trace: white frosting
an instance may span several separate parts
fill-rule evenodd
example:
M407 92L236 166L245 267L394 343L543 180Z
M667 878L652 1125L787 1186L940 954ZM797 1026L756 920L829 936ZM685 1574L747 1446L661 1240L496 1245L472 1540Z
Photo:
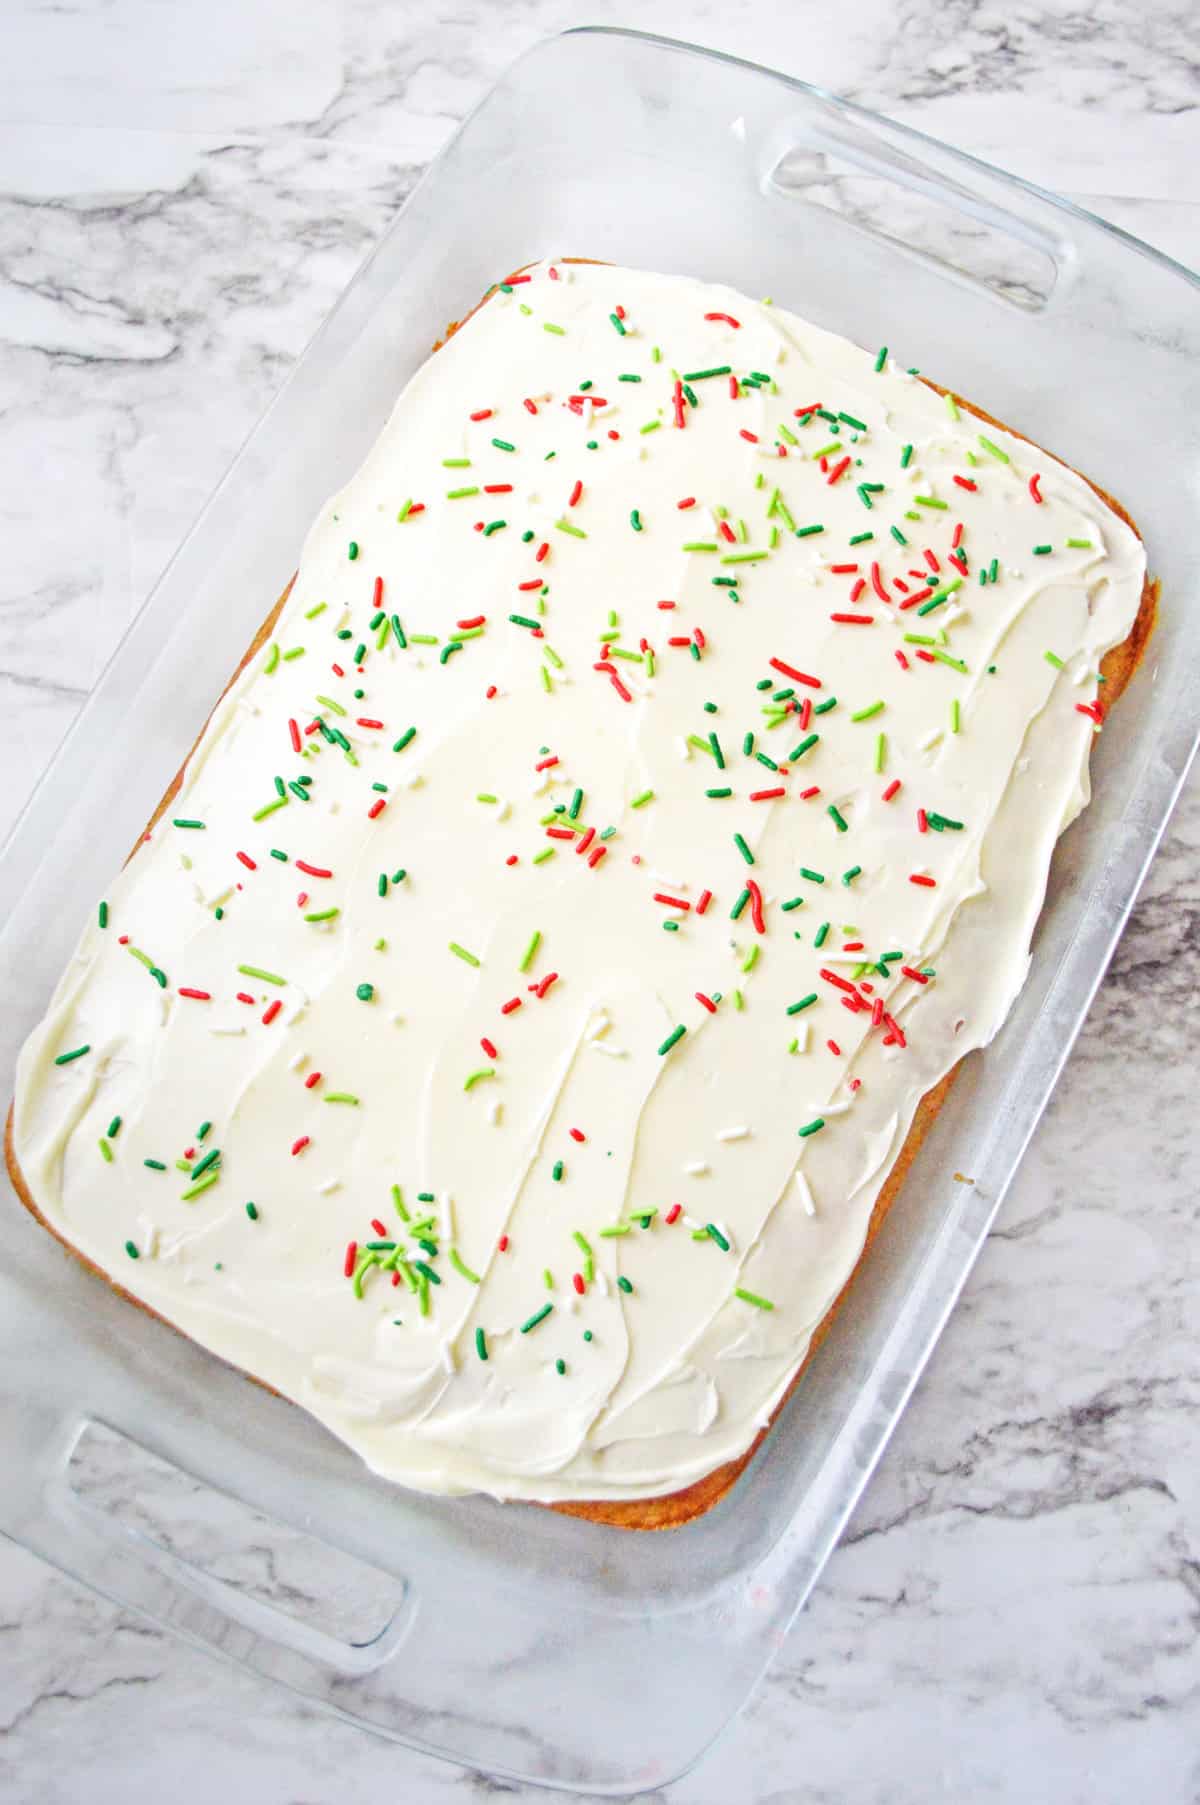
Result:
M859 1254L872 1206L924 1092L966 1052L991 1038L1021 985L1055 838L1086 801L1094 672L1135 620L1145 570L1139 540L1077 477L1047 455L954 409L908 373L783 311L718 286L618 268L546 265L490 300L410 382L367 462L316 523L269 649L256 656L217 708L164 818L108 892L20 1063L15 1147L37 1207L81 1252L191 1336L304 1405L379 1472L420 1488L550 1500L660 1495L742 1453L779 1398ZM393 1241L436 1274L428 1306L380 1265L343 1277L350 1242ZM943 606L901 611L933 554L944 583L957 522L969 574ZM677 427L674 376L724 365L770 379L733 397L727 375L698 378ZM884 1005L908 1044L848 1007L823 970ZM775 690L833 711L776 724ZM408 641L370 627L376 578ZM216 1180L189 1200L186 1170L217 1147ZM775 763L820 733L785 776L742 752L745 733ZM732 910L749 879L760 887L765 931ZM280 777L310 788L256 821ZM353 750L313 734L289 741L319 715ZM919 807L964 825L918 832ZM896 952L887 980L858 962ZM772 657L819 680L812 688L771 667ZM392 1206L394 1183L429 1247Z

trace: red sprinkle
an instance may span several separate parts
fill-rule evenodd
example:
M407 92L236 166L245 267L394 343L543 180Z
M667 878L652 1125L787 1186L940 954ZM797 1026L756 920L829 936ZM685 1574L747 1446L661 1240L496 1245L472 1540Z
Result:
M740 322L732 316L722 312L711 312L704 315L705 321L714 321L728 324L735 329L740 329Z
M486 616L482 615L478 616L462 619L456 623L457 628L461 630L468 630L485 624L486 620Z
M519 996L514 996L501 1006L500 1014L507 1016L521 1007L523 999Z
M922 985L928 984L928 980L927 976L914 968L903 964L900 968L902 975Z
M831 565L829 568L831 574L853 574L857 573L859 568L857 563L850 563L846 564Z
M937 558L934 552L930 548L925 548L923 554L927 563L932 570L936 573L940 571L940 566Z
M315 867L305 861L297 859L295 863L296 867L310 876L327 879L332 878L333 872L329 869Z
M666 1225L671 1225L678 1219L682 1212L682 1206L677 1203L671 1206L664 1219Z
M490 408L485 408L475 412L470 415L471 420L477 422L492 417L494 410Z
M785 787L780 787L751 792L748 799L752 802L757 802L784 797L787 793Z
M683 429L685 425L684 400L681 380L674 383L673 398L673 423L676 428Z
M583 485L581 480L577 479L568 498L568 506L572 507L576 506L583 492Z
M294 752L299 753L302 749L302 744L299 730L297 722L293 719L289 718L288 725L290 739Z
M595 831L594 827L589 827L576 844L575 848L576 854L583 854L586 850L595 836Z
M374 580L372 606L374 610L378 610L382 604L384 588L383 580L382 576L377 575Z
M535 555L535 562L543 562L548 555L550 550L548 542L541 542Z
M962 522L956 524L951 543L953 549L957 549L961 542L964 530Z
M851 462L850 456L846 455L834 465L826 479L828 486L835 485L849 467Z
M874 617L858 614L836 612L829 615L832 621L844 624L869 625L875 624Z
M532 415L537 415L538 409L535 403L529 398L524 398L523 404L528 412Z
M376 1218L371 1220L371 1226L376 1235L383 1237L387 1237L388 1231L383 1222Z
M539 772L551 768L560 762L558 755L552 754L535 763L534 769Z
M576 1127L572 1127L568 1131L571 1138L578 1143L586 1143L586 1137L585 1133Z
M312 1089L319 1083L322 1076L321 1071L314 1071L307 1076L304 1081L305 1088Z
M820 978L826 981L852 996L856 996L855 986L847 980L827 968L820 968L819 973Z
M570 841L575 838L575 829L563 827L547 827L546 832L546 837Z
M899 605L901 611L905 611L929 599L933 592L931 586L916 592L905 598Z
M249 855L242 851L238 851L236 855L237 859L248 869L253 871L257 869L256 863Z
M718 525L718 529L720 533L728 543L736 543L736 535L729 525L727 521L721 520Z
M747 878L746 887L749 892L752 920L755 931L761 935L765 933L766 929L764 914L762 893L757 883L753 880Z
M740 436L747 441L755 444L759 443L759 436L747 429L740 429Z
M867 587L866 579L859 577L854 584L849 598L852 603L857 603L865 592Z
M910 666L907 658L903 651L896 647L894 654L902 669L909 670Z
M892 800L902 787L900 779L893 779L882 794L882 801L887 802Z
M915 885L926 887L936 887L936 880L929 876L918 874L910 874L909 881Z
M495 494L512 493L513 485L505 483L500 484L484 485L483 492L487 494Z
M687 497L679 501L676 505L679 510L688 510L696 505L696 497Z
M691 905L689 901L674 897L666 893L655 892L652 899L661 904L686 911L690 911Z
M1040 479L1040 473L1036 473L1030 477L1028 486L1030 495L1036 503L1041 504L1044 499L1039 490Z
M822 685L821 680L802 672L778 658L773 657L768 660L770 666L784 675L815 689L820 689Z
M1103 721L1103 709L1099 702L1087 704L1079 703L1075 704L1076 711L1086 716L1098 724Z
M703 993L698 992L694 993L695 997L708 1012L714 1014L717 1012L717 1006L708 996Z
M375 819L382 813L386 806L386 799L380 796L368 811L368 818Z
M881 575L879 563L877 561L872 563L870 573L872 586L881 600L886 602L890 600Z
M834 1055L840 1057L841 1055L841 1050L838 1044L830 1038L827 1042L827 1046Z
M811 699L806 697L803 701L799 713L799 728L802 733L807 731L811 721L812 709Z
M713 895L710 890L704 889L701 893L696 905L696 912L699 917L705 913Z
M245 1004L253 1006L255 1003L255 998L247 993L241 992L236 993L237 1000Z
M926 833L928 829L927 812L923 807L919 807L917 811L917 825L919 833Z
M584 1295L586 1288L584 1279L580 1273L576 1272L573 1276L572 1280L575 1291L580 1295Z
M498 1250L503 1253L507 1251L509 1244L509 1237L506 1233L499 1238L498 1245Z
M608 849L606 845L602 844L595 847L588 856L588 862L589 868L595 868L598 864L606 855Z
M363 717L358 717L355 723L361 727L371 729L382 729L384 724L378 719Z
M346 1250L343 1269L344 1277L352 1277L356 1263L357 1253L357 1241L351 1240L348 1244Z
M295 1156L302 1152L310 1143L310 1137L306 1135L302 1135L292 1144L291 1151L292 1155Z
M957 474L954 474L952 479L955 484L967 490L976 491L978 486L974 480L968 479Z
M499 1058L498 1051L494 1043L486 1037L481 1037L480 1045L487 1056L492 1059Z
M264 1025L270 1025L282 1008L282 1003L279 999L275 999L268 1006L261 1019Z
M179 987L178 994L183 997L198 1000L211 1000L211 993L198 989L187 987Z

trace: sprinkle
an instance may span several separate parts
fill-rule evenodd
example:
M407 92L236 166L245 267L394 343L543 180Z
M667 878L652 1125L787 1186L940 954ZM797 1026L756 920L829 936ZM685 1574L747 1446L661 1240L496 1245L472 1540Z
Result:
M467 1266L456 1248L452 1246L449 1250L449 1260L457 1272L469 1282L477 1285L481 1282L480 1277Z
M1041 504L1044 499L1040 492L1039 485L1041 480L1040 473L1036 473L1030 477L1028 485L1029 492L1035 503Z
M715 1223L710 1222L704 1225L704 1232L725 1252L730 1251L730 1242Z
M65 1053L56 1056L54 1063L59 1066L65 1065L91 1052L90 1042Z
M520 1333L527 1334L535 1328L552 1313L554 1307L553 1303L548 1303L532 1315L521 1325Z
M463 1089L468 1092L481 1080L496 1077L495 1067L484 1067L473 1072L464 1080Z
M843 833L848 831L848 824L835 805L831 804L827 806L827 812L835 824L839 832Z
M678 1025L665 1039L658 1048L658 1056L664 1056L683 1038L687 1031L685 1025Z
M825 1125L825 1118L818 1117L797 1130L800 1138L807 1138L821 1130Z
M127 1240L124 1244L124 1248L127 1254L130 1258L135 1260L140 1257L138 1248L132 1240Z
M770 1311L775 1307L772 1302L757 1294L741 1287L736 1287L734 1294L739 1299L759 1309Z
M240 963L236 968L241 974L280 986L287 984L287 979L282 976L258 967Z
M736 832L733 836L734 843L745 862L752 866L755 862L754 856L742 835Z
M983 434L978 434L978 442L987 452L998 460L1006 464L1011 461L1009 455Z
M796 1002L787 1006L786 1012L789 1017L800 1013L818 1001L818 993L811 993Z

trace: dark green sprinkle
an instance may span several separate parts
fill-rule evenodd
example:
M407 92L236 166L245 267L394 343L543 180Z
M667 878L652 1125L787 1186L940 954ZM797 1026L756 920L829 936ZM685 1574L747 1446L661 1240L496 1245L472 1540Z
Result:
M357 985L355 994L357 998L362 1001L372 1001L374 994L374 985L368 982L364 982Z
M617 1276L617 1284L621 1291L627 1294L632 1293L634 1288L631 1281L623 1274Z
M524 1334L528 1333L542 1322L553 1311L554 1305L548 1302L532 1315L521 1325L520 1332Z
M245 1206L245 1210L248 1217L251 1221L257 1221L259 1218L259 1211L257 1205L252 1201L248 1201Z

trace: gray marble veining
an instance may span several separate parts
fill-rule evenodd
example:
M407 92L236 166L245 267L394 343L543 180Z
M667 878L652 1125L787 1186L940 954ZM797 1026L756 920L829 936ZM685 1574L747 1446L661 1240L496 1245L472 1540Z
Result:
M1200 974L1200 805L1193 785L1179 811L1062 1084L933 1363L817 1594L744 1717L689 1777L660 1794L673 1805L1077 1801L1200 1799L1200 1332L1197 1150L1189 1008ZM608 0L384 7L379 0L213 0L201 10L138 0L55 8L14 0L0 31L0 459L5 558L0 578L0 693L9 726L0 830L16 813L156 575L294 358L441 143L509 60L546 33L579 23L630 23ZM1188 0L1000 7L982 0L868 0L851 11L648 0L634 23L776 64L1074 195L1188 263L1200 263L1200 19ZM0 1798L48 1805L103 1804L159 1795L321 1805L335 1799L487 1797L513 1789L375 1741L186 1648L6 1547L0 1551ZM285 1571L257 1544L245 1556L268 1591Z

